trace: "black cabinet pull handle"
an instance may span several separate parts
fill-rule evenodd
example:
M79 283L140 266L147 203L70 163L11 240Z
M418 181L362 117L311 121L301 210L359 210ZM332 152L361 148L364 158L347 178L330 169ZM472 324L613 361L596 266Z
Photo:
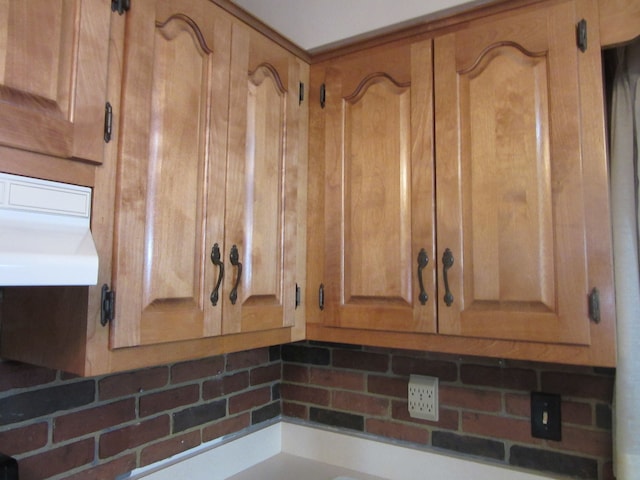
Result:
M233 266L237 267L237 275L235 283L230 293L229 297L233 305L235 305L237 298L237 290L241 279L242 271L242 264L239 260L239 254L237 246L233 245L230 252L230 261Z
M215 243L212 249L211 254L211 260L213 264L219 268L219 272L217 281L213 290L210 297L211 302L213 306L216 306L219 299L219 291L224 275L224 265L221 260L221 256L220 249L218 243Z
M422 305L425 305L428 300L428 296L424 288L422 270L427 266L428 262L428 256L424 248L419 251L417 259L418 266L417 273L419 284L420 292L419 296L419 300Z
M452 253L450 249L446 248L442 258L443 266L443 277L445 289L444 301L447 306L451 306L454 300L454 298L450 290L448 280L448 271L454 263L454 258Z

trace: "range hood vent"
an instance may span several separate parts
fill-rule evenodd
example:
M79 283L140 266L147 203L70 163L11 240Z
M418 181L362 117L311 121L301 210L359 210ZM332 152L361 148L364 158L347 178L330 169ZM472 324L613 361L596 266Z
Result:
M97 285L98 267L98 257L90 229L91 207L91 188L0 173L0 286L52 286Z

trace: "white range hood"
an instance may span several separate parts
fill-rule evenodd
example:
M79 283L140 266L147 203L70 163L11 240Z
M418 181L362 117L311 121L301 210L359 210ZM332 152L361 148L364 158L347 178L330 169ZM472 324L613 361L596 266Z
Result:
M91 188L0 173L0 286L52 286L97 285L98 257L90 229L91 207Z

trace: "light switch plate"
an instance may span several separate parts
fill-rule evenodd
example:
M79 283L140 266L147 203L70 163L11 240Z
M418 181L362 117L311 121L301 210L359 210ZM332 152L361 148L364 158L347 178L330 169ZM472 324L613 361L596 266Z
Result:
M561 441L561 399L560 395L537 392L531 392L531 433L533 437Z

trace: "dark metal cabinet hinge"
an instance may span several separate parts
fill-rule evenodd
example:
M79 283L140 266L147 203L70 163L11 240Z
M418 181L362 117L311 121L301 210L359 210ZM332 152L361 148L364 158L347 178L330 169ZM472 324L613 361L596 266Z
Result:
M115 292L109 289L108 285L104 284L102 287L101 306L101 325L106 326L109 322L113 321L115 313Z
M111 104L107 101L105 105L104 129L104 139L105 143L109 143L112 137L113 113Z
M321 108L325 108L326 98L326 87L324 83L323 83L320 88L320 102Z
M111 4L111 8L113 12L117 12L121 15L130 9L130 0L112 0Z
M300 286L296 283L295 290L295 307L296 309L300 306L301 302L301 290Z
M576 27L577 37L577 45L579 49L583 52L585 52L587 48L587 24L586 20L582 19L578 23Z
M600 311L600 306L599 293L598 289L594 287L591 291L588 296L588 308L589 316L590 320L597 324L599 324L601 320Z
M320 310L324 310L324 285L320 283L318 297L319 308Z
M301 105L304 100L305 92L305 86L303 82L300 82L299 85L299 105Z

